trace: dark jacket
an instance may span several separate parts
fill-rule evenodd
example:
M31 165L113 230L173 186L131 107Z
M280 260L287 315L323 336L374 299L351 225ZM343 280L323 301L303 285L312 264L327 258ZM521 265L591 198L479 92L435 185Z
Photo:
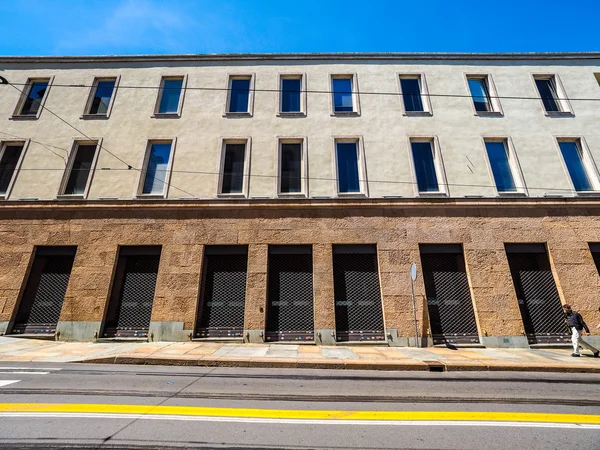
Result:
M579 331L585 329L587 333L590 333L589 329L587 325L580 314L575 311L571 311L570 313L566 313L566 322L570 328L575 327Z

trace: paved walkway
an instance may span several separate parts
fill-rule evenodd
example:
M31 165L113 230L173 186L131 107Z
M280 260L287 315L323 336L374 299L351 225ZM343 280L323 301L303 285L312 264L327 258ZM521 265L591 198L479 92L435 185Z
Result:
M324 346L273 344L238 344L211 342L105 343L75 343L5 337L0 337L0 362L34 361L41 362L91 362L98 363L248 367L317 368L395 370L443 370L450 371L469 370L484 371L491 370L600 373L600 358L593 358L582 351L582 358L572 358L570 349L484 349L474 348L453 350L446 348L399 348L379 346L328 347Z

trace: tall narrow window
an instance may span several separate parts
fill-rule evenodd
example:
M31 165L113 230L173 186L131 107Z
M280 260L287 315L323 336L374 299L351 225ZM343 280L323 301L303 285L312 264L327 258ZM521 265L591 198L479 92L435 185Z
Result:
M493 111L493 107L492 102L490 96L490 92L487 80L485 77L468 77L468 83L474 105L476 111L481 112L489 112Z
M559 112L565 112L570 113L570 107L566 97L566 95L558 79L558 75L536 75L534 77L535 83L546 112L548 113Z
M345 112L353 112L355 111L353 99L353 80L352 76L347 76L343 77L336 77L332 78L333 102L333 109L334 113Z
M302 106L302 97L301 93L302 89L302 77L298 76L290 77L292 76L281 77L281 113L301 113L303 109Z
M401 78L401 84L402 94L405 110L407 112L423 112L424 110L421 92L421 84L419 78Z
M280 143L280 185L279 190L280 194L299 194L303 193L303 146L302 142L288 142L284 141Z
M497 190L500 193L517 191L509 159L509 156L506 141L486 141L485 144L488 157Z
M361 191L359 169L359 153L358 142L336 142L336 152L338 188L338 193L344 194L347 193L360 193Z
M580 141L560 141L559 146L566 166L574 187L576 191L592 191L594 190L588 167L586 167L586 159L583 153L581 143Z
M20 107L16 115L34 117L38 115L45 96L47 92L50 80L48 79L41 79L39 80L28 80L25 90L26 94L22 99Z
M14 179L24 148L24 144L20 143L7 143L2 146L0 160L0 197L5 198L8 196L10 188L13 183Z
M66 181L63 190L62 195L67 195L84 196L88 186L97 150L98 144L94 143L87 144L77 143L72 154L70 156L70 167L66 174Z
M161 88L159 94L159 101L157 110L155 112L158 114L179 114L182 97L182 90L184 81L184 77L164 77L161 82Z
M225 143L222 167L221 187L220 192L222 194L244 194L244 174L246 154L246 143Z
M141 191L141 195L166 195L166 187L168 186L169 170L173 144L173 141L163 141L159 142L150 142L143 174L143 183Z
M250 99L251 77L237 77L233 78L230 78L229 91L229 99L227 112L231 113L248 113L250 110Z
M90 115L107 116L109 111L116 83L116 78L109 79L95 79L93 91L90 99L86 113Z
M435 193L440 192L440 189L436 167L433 143L432 141L412 141L411 146L416 178L417 178L418 192L425 193L431 192Z

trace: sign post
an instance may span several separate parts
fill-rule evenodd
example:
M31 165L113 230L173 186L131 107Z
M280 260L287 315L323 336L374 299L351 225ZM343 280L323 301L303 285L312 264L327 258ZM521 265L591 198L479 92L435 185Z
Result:
M418 334L418 328L417 317L416 304L414 290L414 282L417 277L417 269L416 264L412 263L410 271L411 282L412 304L414 320L415 336L415 346L420 347L419 339Z

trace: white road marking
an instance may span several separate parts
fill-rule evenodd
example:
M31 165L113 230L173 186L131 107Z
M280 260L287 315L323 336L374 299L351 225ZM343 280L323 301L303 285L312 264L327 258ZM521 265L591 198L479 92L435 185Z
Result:
M40 372L22 371L0 371L0 374L20 374L39 375L46 375L50 373L51 372Z
M20 380L0 380L0 387L6 386L15 383L22 381Z
M456 426L479 427L504 427L539 428L580 429L600 430L600 424L554 423L528 422L494 421L432 421L428 420L418 421L388 421L366 420L327 420L293 419L271 419L203 416L193 416L138 414L68 413L20 413L6 412L0 413L0 417L15 418L27 417L48 418L70 418L115 419L179 421L229 422L248 423L260 423L302 425L306 424L313 425L351 425L368 426L372 425L385 426Z

